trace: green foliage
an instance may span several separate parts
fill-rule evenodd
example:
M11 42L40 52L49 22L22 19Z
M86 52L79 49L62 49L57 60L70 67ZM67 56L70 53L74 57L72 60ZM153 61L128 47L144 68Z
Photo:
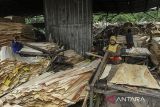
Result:
M136 13L132 13L124 14L126 13L116 14L107 14L109 15L105 14L93 15L93 22L97 22L99 21L106 20L108 22L112 23L119 22L117 23L130 22L141 22L148 21L146 22L160 21L160 11L149 11L145 13L143 12Z
M43 23L44 21L44 16L42 15L38 15L40 16L29 17L25 18L26 25L27 24L34 23Z

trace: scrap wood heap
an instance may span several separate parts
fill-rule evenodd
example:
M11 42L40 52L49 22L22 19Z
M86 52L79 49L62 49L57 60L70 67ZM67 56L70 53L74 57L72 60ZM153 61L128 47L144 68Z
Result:
M44 59L35 64L28 64L23 62L17 61L5 60L0 62L0 79L1 77L0 84L1 84L0 87L0 96L11 90L19 85L20 85L25 82L35 77L44 70L45 70L49 62L49 60Z
M75 64L79 62L84 60L84 59L81 55L77 54L74 50L66 50L65 52L64 50L64 55L66 58L66 60L65 61L69 63Z
M0 22L0 46L6 46L4 45L8 46L15 36L19 36L21 41L34 41L35 39L34 35L34 31L32 29L34 28L30 25L28 25L20 23L4 22Z
M84 98L86 94L86 86L90 78L92 73L98 65L100 62L100 60L96 60L92 62L84 61L77 64L71 69L65 70L54 74L50 72L47 72L43 74L38 77L33 79L22 85L18 87L10 93L2 98L1 99L3 102L4 103L16 104L21 105L24 107L65 107L69 105L73 104Z

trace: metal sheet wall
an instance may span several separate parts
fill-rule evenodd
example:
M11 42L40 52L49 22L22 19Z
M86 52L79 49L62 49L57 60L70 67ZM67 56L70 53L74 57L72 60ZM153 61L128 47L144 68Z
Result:
M79 53L82 54L86 53L85 52L90 50L92 42L92 37L91 33L92 25L92 15L91 0L45 0L45 9L46 23L47 35L51 35L53 38L55 43L56 42L57 42L65 46L66 48L73 49Z

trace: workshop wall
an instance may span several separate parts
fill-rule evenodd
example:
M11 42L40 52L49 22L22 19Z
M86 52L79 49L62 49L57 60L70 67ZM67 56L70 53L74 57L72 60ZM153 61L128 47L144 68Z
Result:
M81 54L84 54L85 52L90 50L92 42L92 37L91 33L92 25L92 11L91 4L92 6L91 0L46 0L44 1L45 7L45 15L46 25L47 37L48 39L50 34L54 41L55 42L61 44L59 45L63 45L68 49L73 49L77 52Z

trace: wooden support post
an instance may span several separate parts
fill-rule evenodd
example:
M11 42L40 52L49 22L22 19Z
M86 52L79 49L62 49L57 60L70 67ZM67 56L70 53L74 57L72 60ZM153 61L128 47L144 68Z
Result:
M87 105L87 101L89 94L89 93L88 91L85 97L84 101L82 105L82 107L86 107Z
M95 75L94 76L93 80L90 85L92 87L94 87L94 85L97 80L99 76L105 68L106 62L107 64L107 59L109 54L110 53L106 52L97 70Z
M103 71L104 71L106 64L109 53L107 52L106 52L100 64L95 72L95 74L93 76L92 80L90 84L90 106L88 107L93 107L94 105L93 101L94 93L94 89L93 91L94 87L94 86L99 77L102 72Z

